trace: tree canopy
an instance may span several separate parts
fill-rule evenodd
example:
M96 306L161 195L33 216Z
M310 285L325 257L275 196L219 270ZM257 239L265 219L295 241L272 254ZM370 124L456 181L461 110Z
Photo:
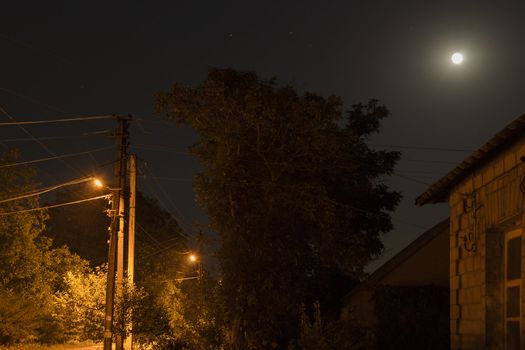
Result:
M221 237L219 256L222 274L222 299L228 330L229 348L236 349L286 348L288 341L298 335L300 305L323 299L324 290L331 288L329 276L361 276L365 265L380 254L383 247L380 236L392 228L391 215L400 198L400 194L390 190L382 180L393 171L399 153L373 150L366 143L369 136L379 131L380 121L389 114L387 109L374 100L354 106L344 114L342 100L336 96L323 97L310 93L299 93L291 86L278 86L274 80L261 80L254 73L211 68L206 80L196 88L175 84L169 91L156 94L156 105L159 115L192 127L200 138L191 150L202 162L203 170L195 179L196 198L208 213L212 227Z

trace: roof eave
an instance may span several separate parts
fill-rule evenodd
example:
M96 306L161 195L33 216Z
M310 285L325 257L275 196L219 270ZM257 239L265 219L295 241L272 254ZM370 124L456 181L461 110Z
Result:
M473 171L481 167L493 158L496 153L513 143L518 137L522 136L525 129L525 114L523 114L508 125L472 154L446 175L433 184L422 194L417 198L415 202L418 207L430 203L439 203L446 202L449 194L453 187L463 180Z

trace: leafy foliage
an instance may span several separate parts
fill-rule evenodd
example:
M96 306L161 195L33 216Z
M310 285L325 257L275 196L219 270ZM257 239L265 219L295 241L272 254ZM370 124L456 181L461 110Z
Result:
M66 287L61 290L56 292L54 302L55 307L54 316L57 321L64 326L64 332L68 340L82 341L89 340L98 341L103 338L104 304L105 306L105 291L107 271L106 266L93 269L86 268L84 271L75 272L69 271L65 273L64 280Z
M301 309L300 318L300 331L299 338L297 342L299 348L303 350L338 350L342 349L353 350L367 350L373 347L373 337L371 331L361 326L354 320L343 321L343 320L323 322L321 316L320 304L316 302L314 306L312 319L308 316L303 306ZM287 350L295 350L297 346L295 341L292 341Z
M176 279L150 280L148 284L144 284L145 298L143 302L134 309L134 334L139 343L152 345L158 349L193 349L197 350L218 349L223 339L219 322L217 296L218 285L216 281L205 274L200 280L185 280L181 278Z
M211 226L221 236L220 262L223 275L222 299L229 326L228 337L231 349L253 349L283 347L298 334L299 326L295 317L300 305L318 300L328 284L320 278L329 275L359 276L366 264L380 253L383 247L379 236L392 228L390 213L399 201L400 195L389 190L381 178L391 173L399 154L395 152L374 151L366 145L367 138L378 130L380 120L388 115L387 109L373 100L365 105L357 104L343 117L341 99L333 95L325 98L309 93L299 95L291 86L277 87L274 81L261 81L255 74L225 69L210 69L206 80L197 88L175 85L170 91L157 94L157 112L179 123L191 126L201 137L191 150L202 161L203 171L195 180L196 197L209 214Z
M124 334L130 330L124 325L133 318L133 335L136 343L160 349L180 348L203 349L216 349L218 335L213 312L215 306L211 301L216 294L216 282L210 278L198 282L193 280L180 281L186 277L196 275L195 265L188 263L187 238L175 219L167 212L162 209L156 201L137 192L136 270L134 286L125 285L124 298L116 303L114 332ZM107 252L107 233L108 221L104 211L108 204L100 200L94 206L71 209L66 207L50 212L51 222L45 234L67 245L93 263L98 263ZM61 317L74 325L72 337L79 340L100 338L103 313L105 280L100 274L102 270L95 268L94 272L89 269L76 274L68 274L66 280L67 287L59 296ZM62 201L80 197L78 192L64 191L60 195ZM85 236L96 242L86 244Z
M35 211L4 215L1 214L28 209L38 205L38 197L30 197L22 199L0 203L0 343L9 344L36 341L43 343L50 343L64 340L59 323L53 316L53 293L63 287L62 278L65 272L83 268L85 263L66 249L51 249L51 241L41 235L47 215L45 211ZM4 167L0 169L0 199L8 199L33 190L36 185L32 179L35 174L33 169L21 166L15 167ZM0 164L7 164L15 162L18 156L17 152L12 151L0 154Z

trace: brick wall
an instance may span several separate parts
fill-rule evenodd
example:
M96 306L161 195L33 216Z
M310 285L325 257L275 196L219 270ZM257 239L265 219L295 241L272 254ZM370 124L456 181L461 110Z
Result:
M508 229L521 227L521 216L523 212L523 194L520 190L520 183L525 174L525 167L519 158L525 155L525 139L510 147L483 167L474 172L453 189L449 197L450 211L450 285L451 345L453 349L493 349L502 348L503 331L502 286L503 265L502 260L502 235Z

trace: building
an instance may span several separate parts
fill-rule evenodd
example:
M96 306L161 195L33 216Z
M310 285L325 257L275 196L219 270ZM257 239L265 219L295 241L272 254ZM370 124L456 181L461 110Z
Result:
M449 331L448 295L449 285L449 222L448 218L425 232L405 248L376 270L364 281L355 287L344 297L341 319L355 319L360 325L373 330L379 343L376 347L380 349L421 349L420 344L426 344L430 337L444 334L448 339ZM383 298L383 304L379 305L378 298L386 291L393 294L396 300L404 300L400 303L396 302L392 305L384 305L389 302ZM419 297L419 301L427 306L431 304L436 307L426 308L418 304L418 300L414 300L414 295L425 294L424 300ZM448 348L449 342L446 338L437 349ZM406 334L410 345L405 344L403 339L399 336L400 332ZM417 323L423 328L418 331L414 331L413 323ZM444 328L438 331L436 327ZM391 319L395 314L396 320ZM420 337L419 342L414 339ZM428 312L433 314L422 314Z
M415 202L420 206L431 203L448 202L450 207L450 328L452 349L522 349L525 345L525 326L523 310L525 295L522 291L525 270L523 227L525 180L525 116L524 114L502 130L445 176L427 189Z

